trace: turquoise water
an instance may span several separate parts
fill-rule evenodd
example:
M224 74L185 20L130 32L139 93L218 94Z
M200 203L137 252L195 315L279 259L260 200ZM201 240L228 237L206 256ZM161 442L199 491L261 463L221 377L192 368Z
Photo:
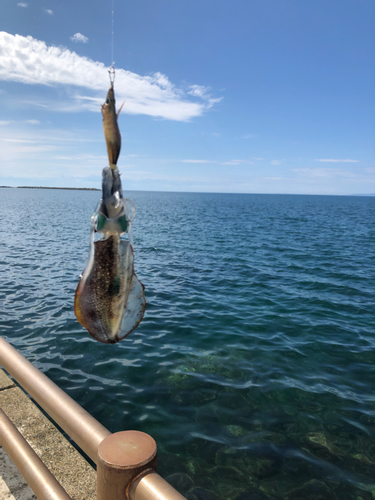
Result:
M271 195L235 195L132 192L124 194L135 202L137 213L133 226L136 272L146 288L148 306L141 327L117 345L105 345L94 341L75 319L73 308L74 292L87 258L90 218L100 196L99 192L14 189L0 189L0 334L110 430L140 429L154 436L159 448L159 472L190 500L265 500L269 499L306 500L366 500L375 499L375 312L375 198Z

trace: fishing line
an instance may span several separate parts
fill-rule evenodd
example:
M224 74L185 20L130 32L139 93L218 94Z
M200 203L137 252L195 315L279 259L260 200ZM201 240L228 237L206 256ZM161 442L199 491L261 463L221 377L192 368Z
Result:
M111 57L112 55L111 62L112 60L111 64L113 68L115 63L114 60L114 0L112 0L112 48Z
M114 58L114 0L112 0L112 31L111 36L112 34L111 47L111 64L110 68L108 72L109 74L110 84L113 86L115 78L115 72L114 63L115 65Z

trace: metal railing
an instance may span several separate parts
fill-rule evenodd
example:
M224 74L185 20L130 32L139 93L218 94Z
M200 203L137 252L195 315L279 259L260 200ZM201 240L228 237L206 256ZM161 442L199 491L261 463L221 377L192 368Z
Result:
M186 500L172 486L156 473L157 453L156 443L150 435L137 431L125 431L112 434L53 382L35 367L4 339L0 337L0 364L75 442L97 465L97 500ZM4 413L0 409L0 443L3 447L40 500L66 500L70 498Z

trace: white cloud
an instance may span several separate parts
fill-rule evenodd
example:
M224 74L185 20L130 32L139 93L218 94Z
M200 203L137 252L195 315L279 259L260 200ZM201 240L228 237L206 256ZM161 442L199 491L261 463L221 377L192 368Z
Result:
M209 89L206 87L198 85L191 85L189 88L188 94L193 95L191 96L198 97L204 99L207 103L207 107L210 107L219 102L222 100L222 96L221 98L212 98L212 97L208 92Z
M17 6L21 7L26 8L28 4L23 2L19 2L18 4L17 2Z
M96 148L94 153L91 142L98 142L97 138L92 136L91 132L78 129L67 130L50 128L41 129L26 124L25 120L18 122L13 122L9 126L1 128L0 147L0 177L29 177L48 178L63 172L63 175L73 175L74 171L79 171L78 177L82 177L100 174L101 170L106 163L104 154L105 148ZM55 159L59 156L75 156L75 159ZM85 153L95 154L96 164L89 155ZM76 155L80 155L78 161ZM85 142L91 143L86 145Z
M56 155L52 157L51 158L51 159L56 160L67 160L76 162L80 162L81 168L85 166L83 165L89 162L93 162L96 164L96 163L101 162L101 164L105 164L105 163L107 159L105 155L94 155L86 153L79 153L81 154L69 155Z
M298 168L292 170L301 175L316 178L323 178L344 177L354 178L357 175L348 171L340 170L332 168Z
M30 120L26 120L26 123L33 125L41 124L40 123L40 121L39 120L31 119Z
M11 157L12 160L19 158L22 158L25 154L29 159L31 155L36 155L39 157L41 152L42 153L52 151L55 147L51 145L27 145L23 146L17 145L16 151L12 152L13 153ZM26 141L19 141L20 143Z
M18 143L30 143L34 144L36 142L32 140L19 139L5 138L1 138L0 140L5 142Z
M188 93L194 96L202 97L206 94L207 90L206 87L197 85L192 85L191 87L190 85L190 90Z
M60 106L61 110L80 111L84 110L99 111L109 87L108 69L103 63L91 60L63 47L47 46L45 42L36 39L30 36L12 35L5 32L0 32L0 45L2 49L0 56L0 80L13 81L29 84L35 84L53 86L67 86L84 87L89 94L83 98L73 94L71 87L67 88L67 94L64 104L74 99L74 105L68 106ZM156 73L150 76L141 76L135 73L121 69L116 69L116 97L119 102L125 101L124 112L134 114L145 114L150 116L174 120L186 121L201 115L215 103L219 101L203 91L203 87L190 86L190 96L181 89L172 84L166 76L160 73ZM39 102L33 103L42 106L51 107L51 103Z
M183 159L185 160L180 160L181 162L186 163L212 163L208 160L203 160L195 159L197 160L191 159Z
M256 135L254 134L245 134L241 137L244 139L248 139L256 137Z
M44 9L47 14L52 15L53 15L53 11L50 9Z
M285 160L272 160L270 164L273 165L279 165Z
M236 160L235 159L225 162L221 163L224 165L238 165L242 163L242 161L240 160Z
M225 162L220 163L223 165L234 165L246 164L250 164L254 163L246 160L232 159L232 160Z
M315 161L320 162L341 163L359 163L359 160L347 159L315 159Z
M11 123L11 121L7 120L0 120L0 126L5 126Z
M181 160L178 160L183 163L200 164L204 164L211 163L209 164L230 165L252 164L254 163L251 161L238 159L234 159L227 161L224 162L216 160L212 160L192 159L185 159Z
M22 102L26 104L29 104L33 106L39 106L37 107L47 108L51 107L46 104L40 102L34 99L32 100L23 100Z
M88 41L88 37L80 33L77 33L70 37L70 40L74 42L78 42L87 43Z

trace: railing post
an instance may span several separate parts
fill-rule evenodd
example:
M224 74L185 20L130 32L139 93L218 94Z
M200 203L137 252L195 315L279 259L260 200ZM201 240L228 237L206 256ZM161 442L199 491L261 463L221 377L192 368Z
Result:
M153 438L147 434L139 431L122 431L111 435L105 438L100 444L98 448L97 477L97 500L129 500L128 491L132 482L146 470L151 470L156 471L157 459L157 447Z

